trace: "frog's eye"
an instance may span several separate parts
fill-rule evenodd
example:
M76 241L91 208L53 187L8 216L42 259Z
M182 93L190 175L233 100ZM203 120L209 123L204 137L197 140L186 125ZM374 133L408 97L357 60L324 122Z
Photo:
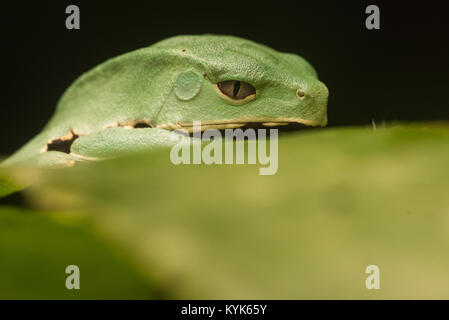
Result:
M227 81L218 82L216 85L222 95L237 102L246 102L251 100L255 98L256 94L256 90L251 84L244 82L236 80L229 80Z

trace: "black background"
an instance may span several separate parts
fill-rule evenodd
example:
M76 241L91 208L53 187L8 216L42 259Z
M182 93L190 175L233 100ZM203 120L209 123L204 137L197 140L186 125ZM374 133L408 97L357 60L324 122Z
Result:
M12 4L1 4L2 56L2 90L0 138L0 155L10 154L41 130L54 111L58 98L76 77L108 58L149 45L173 35L210 33L235 35L265 44L275 49L299 54L311 62L330 91L328 111L330 126L370 124L373 118L376 122L435 120L449 120L448 78L449 74L448 13L442 6L443 1L298 1L292 2L270 1L215 1L202 3L165 1L160 2L144 1L60 1L16 2ZM81 13L81 30L67 30L65 26L65 7L70 4L79 5ZM365 26L365 7L370 4L379 5L381 13L381 30L367 30Z

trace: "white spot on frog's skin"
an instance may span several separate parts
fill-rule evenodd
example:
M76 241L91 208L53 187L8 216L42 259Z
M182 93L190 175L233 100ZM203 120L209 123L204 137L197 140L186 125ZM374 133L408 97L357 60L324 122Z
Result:
M262 125L270 127L283 126L288 125L288 123L286 122L264 122L266 123L262 123Z
M181 100L186 101L193 99L200 91L202 82L200 75L193 71L187 71L179 74L176 80L174 88L174 92L177 98Z

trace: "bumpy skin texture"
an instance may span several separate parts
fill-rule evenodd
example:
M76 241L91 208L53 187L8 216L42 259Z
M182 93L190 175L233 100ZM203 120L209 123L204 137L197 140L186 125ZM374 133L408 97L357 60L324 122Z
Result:
M123 151L171 145L178 141L175 129L184 128L191 129L192 122L201 120L204 128L235 128L250 123L266 124L270 125L293 122L311 126L324 126L327 122L327 107L328 89L317 78L317 74L311 65L302 58L294 54L281 53L251 41L231 36L201 35L197 36L178 36L161 41L151 46L108 60L79 77L66 91L59 102L55 113L44 130L3 163L7 165L25 162L31 164L46 166L72 164L77 160L101 159L110 157ZM232 101L218 91L216 84L228 80L234 80L249 83L256 89L255 99L247 102ZM58 139L74 141L67 152L51 151L47 144ZM136 123L146 123L152 127L129 129Z

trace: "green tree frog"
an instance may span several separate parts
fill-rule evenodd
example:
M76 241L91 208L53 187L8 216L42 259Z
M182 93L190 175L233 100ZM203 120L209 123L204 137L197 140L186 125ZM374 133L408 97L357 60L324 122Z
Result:
M318 80L316 71L307 61L298 55L278 52L266 46L233 36L205 35L189 35L172 37L145 48L110 59L82 75L66 90L58 103L55 113L43 130L2 164L7 165L24 163L41 166L61 166L73 164L77 161L103 159L115 156L121 152L173 145L177 140L176 129L191 130L193 121L201 121L203 129L213 128L217 129L236 128L249 125L270 127L294 124L305 126L325 126L327 122L327 110L328 90L324 84Z

